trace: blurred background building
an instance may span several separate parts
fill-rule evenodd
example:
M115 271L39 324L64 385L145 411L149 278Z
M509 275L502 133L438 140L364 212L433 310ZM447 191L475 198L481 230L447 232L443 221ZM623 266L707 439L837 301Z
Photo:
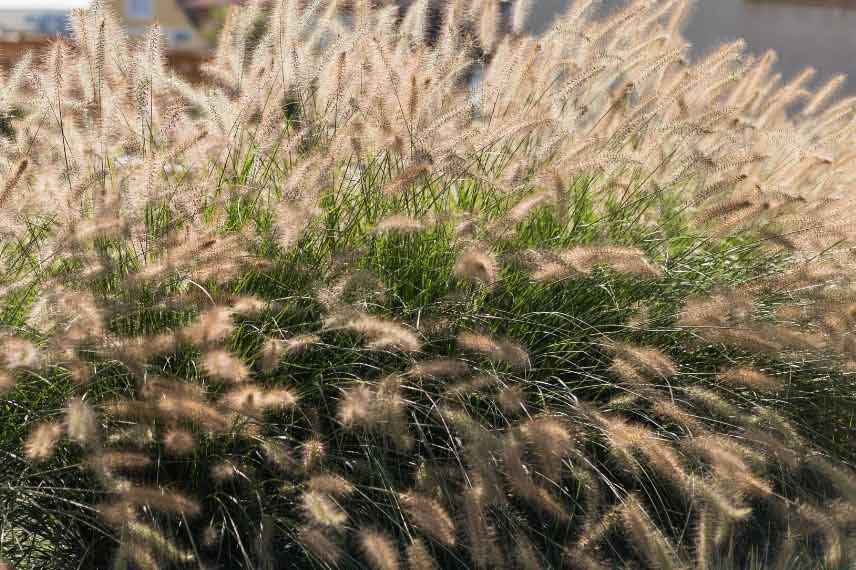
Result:
M156 22L162 27L168 48L173 50L204 51L209 46L198 30L198 23L193 20L191 11L186 8L180 0L108 0L118 17L124 21L132 35L139 35L149 26ZM67 18L70 11L75 8L85 7L87 2L79 0L0 0L0 40L8 42L19 40L36 40L65 35L67 31ZM211 4L222 4L212 0L207 0Z
M217 34L207 28L215 27L219 9L225 11L228 0L108 0L117 16L123 21L132 36L139 36L156 21L163 31L168 61L181 72L193 76L210 49L211 39ZM26 50L38 50L53 38L68 35L67 19L72 9L85 7L89 0L0 0L0 69L10 67Z
M49 2L43 1L6 0L0 2L0 40L9 41L59 35L64 34L66 29L66 20L69 10L84 4L76 0L67 1L59 0Z

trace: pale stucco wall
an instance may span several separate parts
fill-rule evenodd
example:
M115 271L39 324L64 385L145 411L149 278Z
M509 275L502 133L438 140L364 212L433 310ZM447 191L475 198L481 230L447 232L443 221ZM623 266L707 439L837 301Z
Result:
M202 51L206 49L207 45L175 0L147 0L150 4L150 18L131 18L129 12L129 0L112 0L113 7L132 34L141 34L155 22L159 23L167 39L168 48L175 50Z

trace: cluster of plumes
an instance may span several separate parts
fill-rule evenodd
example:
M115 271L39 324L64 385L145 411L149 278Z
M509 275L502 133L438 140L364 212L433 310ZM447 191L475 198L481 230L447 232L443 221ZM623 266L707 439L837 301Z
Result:
M142 568L153 568L166 563L190 563L198 558L191 550L183 549L145 516L145 511L192 519L203 513L200 501L184 491L171 488L151 477L151 469L160 458L151 456L154 449L171 461L192 460L201 438L213 442L237 437L257 445L273 465L285 473L301 467L282 443L261 433L267 413L282 414L296 407L299 398L293 387L264 385L254 381L254 374L243 360L228 350L227 342L235 330L234 319L256 314L267 304L255 298L240 297L202 311L194 320L172 332L146 336L103 339L94 348L103 358L119 360L137 378L137 385L132 397L112 399L94 408L88 400L70 399L61 417L36 425L25 444L26 456L37 463L51 459L64 436L84 451L84 465L94 473L107 498L96 508L103 520L123 538L116 557ZM193 352L202 377L196 383L157 374L152 364L160 357L188 352ZM288 349L272 350L272 344L290 346L286 340L271 339L259 359L262 367L276 367ZM221 482L236 476L238 470L231 462L224 462L211 466L210 479ZM9 344L21 349L24 341L10 339ZM92 345L65 346L69 351ZM30 361L16 365L36 366Z
M529 257L533 258L530 262L535 266L531 276L534 280L544 282L552 282L581 275L590 274L596 266L605 266L623 274L636 276L642 278L657 278L662 276L662 270L650 262L643 251L634 247L619 247L615 246L597 247L580 246L568 250L530 253Z
M745 409L725 392L680 382L680 366L654 347L611 343L614 400L599 409L582 401L530 415L525 406L495 422L480 421L467 404L475 394L503 409L503 390L515 377L486 374L477 361L449 358L419 359L405 373L359 382L324 404L336 406L338 426L362 438L359 445L392 446L421 458L388 467L410 471L413 487L387 489L383 498L394 506L368 524L358 494L377 492L357 476L351 476L334 438L315 433L299 443L300 457L277 438L263 435L264 411L281 411L299 405L292 390L263 388L248 382L246 365L232 355L241 372L213 374L209 382L227 385L223 394L206 393L206 384L188 384L150 376L140 386L138 399L112 401L97 412L82 399L71 400L62 419L35 427L25 450L35 462L49 459L63 435L86 450L86 464L98 477L111 499L98 507L101 516L123 536L118 555L142 568L197 561L195 553L145 519L141 506L165 516L196 518L202 514L201 502L178 490L138 483L139 474L153 467L152 446L175 459L195 452L197 439L240 438L256 444L284 481L283 493L296 493L302 520L294 538L315 558L334 567L356 554L373 568L401 568L402 554L412 568L435 568L450 555L477 568L516 567L539 568L545 563L523 529L508 528L510 512L522 520L559 522L566 529L556 534L560 561L575 568L608 568L610 548L623 548L649 567L684 568L690 563L708 569L753 522L769 531L776 564L785 564L802 539L818 541L828 565L835 568L852 555L856 477L815 454L791 425L771 409ZM138 338L134 345L151 347L123 359L151 359L185 341L210 355L231 331L231 320L241 314L218 306L174 334L172 343ZM652 517L637 482L651 479L678 494L677 504L694 505L695 542L680 544ZM806 471L835 490L828 505L785 496L774 490L776 473ZM462 349L479 352L513 371L523 348L469 332L458 339ZM724 369L710 381L752 391L777 392L783 384L761 371L745 367ZM221 485L243 473L238 459L211 466L211 479ZM431 442L422 432L425 422L411 422L411 415L425 413L452 435ZM634 411L648 420L631 419L618 411L628 404L622 393L635 399ZM104 429L106 420L122 419L125 429ZM380 525L390 516L403 522L385 531ZM282 364L261 359L256 365L274 371ZM436 399L428 408L417 400L432 392ZM409 527L403 546L394 535ZM586 443L596 442L606 453L594 452ZM357 553L347 553L346 544L356 541ZM439 382L438 390L425 390L427 385Z
M739 348L751 353L775 355L804 352L821 353L844 368L852 370L856 365L853 335L856 325L853 320L853 280L848 269L850 254L831 256L822 260L801 264L790 270L701 297L688 299L677 320L678 325L691 331L696 342L722 344ZM768 391L775 387L768 379L737 368L721 377L724 382L751 385L759 391Z
M161 30L154 26L141 38L129 38L101 2L72 16L72 44L57 40L39 65L35 57L23 57L0 88L0 114L16 110L14 135L0 145L4 233L15 235L32 216L59 216L67 233L44 245L49 251L68 246L71 235L129 234L135 255L145 260L141 275L154 275L163 269L191 271L181 263L207 247L212 257L236 244L213 248L204 235L167 236L152 245L145 214L153 204L167 204L183 217L227 215L224 204L236 194L253 196L272 183L283 160L290 168L274 218L276 235L285 249L293 246L320 211L317 201L327 187L359 184L365 165L356 167L349 157L388 157L383 191L394 198L440 180L453 191L468 180L508 195L514 206L482 231L503 236L533 210L548 204L567 215L566 189L580 175L626 204L634 204L653 193L679 189L713 235L752 225L766 233L771 244L798 251L817 250L851 237L850 188L853 178L854 99L833 100L840 77L813 93L807 91L811 71L782 86L769 53L759 59L742 55L742 42L725 45L697 63L688 63L679 27L687 6L683 0L639 1L604 20L590 18L591 2L575 2L543 38L514 33L525 23L528 2L516 1L512 25L498 17L496 2L449 1L438 14L429 1L417 1L402 15L394 3L374 8L371 2L283 2L252 3L229 17L214 59L204 67L210 83L203 90L189 84L163 65ZM601 260L619 263L635 273L656 273L629 251L608 248L589 254L559 253L563 268ZM239 182L224 184L224 172L213 172L206 165L231 161L248 143L250 156ZM415 231L423 223L399 214L377 224L378 231ZM523 139L527 146L509 161L473 161L478 154L512 148ZM151 257L154 244L167 251Z
M346 431L370 437L362 445L391 443L404 453L420 452L421 461L404 463L394 468L411 470L415 487L389 490L393 511L414 530L402 549L382 520L356 531L350 517L364 518L357 495L366 483L346 476L333 439L316 434L299 443L300 457L278 439L264 434L265 413L292 409L299 404L293 389L264 387L251 381L254 374L278 370L290 347L318 342L318 336L295 342L268 341L254 367L222 348L234 331L234 320L261 310L259 300L244 298L209 309L172 334L130 339L112 353L132 370L143 370L161 354L187 348L198 351L204 381L190 384L151 375L142 378L136 399L109 401L98 412L82 399L71 399L61 419L36 426L26 445L26 455L36 462L49 459L64 436L84 449L88 465L110 498L98 507L101 516L123 536L118 555L143 568L196 561L197 554L147 520L140 506L164 516L195 518L203 513L202 503L183 491L143 482L155 461L151 448L176 460L194 453L197 439L241 438L259 447L290 489L297 489L303 522L295 538L316 559L334 566L347 560L348 535L356 532L357 550L372 568L399 568L403 554L414 568L433 568L450 552L479 568L513 566L525 559L532 569L544 563L521 529L503 540L508 513L569 525L558 536L561 561L582 568L600 568L609 563L607 545L625 545L650 567L681 568L691 563L707 569L752 522L778 529L770 535L783 565L802 539L817 541L832 568L852 557L856 477L818 456L789 423L770 408L745 409L729 393L734 389L772 394L785 389L781 380L749 367L727 367L711 379L711 388L680 382L681 367L657 348L612 342L607 348L616 397L601 408L578 402L531 415L523 404L497 422L483 423L466 405L475 394L504 410L505 389L516 377L477 370L485 364L524 373L531 363L523 346L479 334L461 333L457 342L463 353L480 355L475 361L461 358L418 359L404 374L366 380L348 387L327 403L337 407L336 422ZM695 509L695 543L679 545L652 517L635 482L654 478ZM775 472L799 473L807 470L835 490L827 505L781 495L775 488ZM425 422L411 422L411 414L426 413L455 436L431 443L421 432ZM211 480L221 485L243 473L238 458L211 466ZM427 410L418 398L433 392L438 399ZM631 419L621 412L632 401L635 414L648 420ZM126 427L105 429L106 422L118 420ZM393 325L374 320L369 330ZM586 448L594 440L606 454Z
M107 497L97 510L119 539L118 557L141 569L200 562L196 542L166 533L156 522L170 517L196 525L213 507L208 497L157 481L162 460L192 463L201 445L256 448L275 474L298 522L284 537L324 564L348 566L353 560L380 569L468 565L476 568L609 567L614 555L658 568L709 567L761 527L782 561L805 545L820 551L832 568L853 557L856 487L852 473L823 459L787 420L761 404L747 409L748 394L776 395L788 383L769 372L738 364L710 373L710 383L687 382L680 367L658 348L603 339L605 397L595 405L567 392L555 397L556 376L540 379L536 354L517 340L465 329L443 340L454 354L436 359L426 327L370 313L369 302L345 303L345 297L369 281L357 270L318 292L323 319L290 335L268 335L253 349L237 343L237 322L268 310L266 300L228 297L217 287L270 263L255 255L264 247L292 256L305 239L323 240L362 225L372 240L404 240L460 213L418 211L427 195L438 209L481 187L508 208L490 220L471 212L454 230L452 276L487 293L503 280L505 243L542 208L573 228L571 192L584 184L598 214L675 192L712 240L750 227L799 260L850 242L856 101L830 99L840 80L809 94L809 72L780 87L771 56L745 57L740 42L725 45L698 63L688 63L679 27L687 8L685 0L637 1L602 21L589 16L592 1L576 1L544 37L523 35L531 2L516 0L507 24L496 0L446 2L438 14L429 0L418 0L402 15L392 3L276 0L231 11L202 88L190 85L164 66L157 26L137 40L128 37L101 1L72 15L72 43L57 40L40 63L27 56L0 86L0 115L14 109L13 134L0 140L0 232L9 237L37 228L37 235L14 250L29 261L9 271L2 294L38 291L27 324L47 337L43 352L18 335L0 338L0 390L12 389L16 374L41 367L46 358L86 386L94 363L119 362L135 380L134 395L93 405L87 398L70 399L62 416L34 427L24 449L32 461L49 460L65 438L79 446ZM734 346L751 354L822 354L856 367L848 259L844 257L687 302L677 324L701 344ZM590 276L600 266L642 282L664 277L655 251L615 244L549 247L516 253L535 285ZM408 368L355 378L324 378L308 392L326 394L321 405L304 403L303 388L280 382L283 362L353 333L362 350L407 360ZM78 285L99 281L112 291L181 291L196 317L162 334L117 333L125 296L110 305ZM207 468L212 487L229 485L253 472L239 452ZM381 200L400 209L393 212L327 211L331 194ZM790 495L775 482L809 473L828 488L826 500ZM252 204L269 214L252 229L236 220L236 204ZM367 448L379 463L356 471L352 450ZM302 417L312 429L282 434L286 414ZM652 501L646 481L668 488L668 505ZM229 529L217 528L198 537L198 545L214 542ZM184 357L191 374L170 374ZM388 470L402 484L383 488ZM692 523L695 544L680 530ZM275 532L264 518L262 538Z

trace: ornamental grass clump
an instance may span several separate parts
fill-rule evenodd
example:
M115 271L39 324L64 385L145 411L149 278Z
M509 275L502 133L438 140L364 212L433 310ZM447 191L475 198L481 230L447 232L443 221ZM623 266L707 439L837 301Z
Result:
M693 62L680 31L686 0L635 1L607 17L595 16L591 1L575 1L544 36L527 36L527 19L538 3L517 0L507 14L496 0L415 1L405 10L386 2L273 0L232 8L200 83L187 81L165 66L161 28L131 37L102 0L70 16L70 36L20 60L0 83L0 273L0 446L0 557L16 568L381 568L846 568L856 561L856 413L854 289L856 98L835 99L843 78L810 90L810 71L782 85L771 53L756 58L734 41Z

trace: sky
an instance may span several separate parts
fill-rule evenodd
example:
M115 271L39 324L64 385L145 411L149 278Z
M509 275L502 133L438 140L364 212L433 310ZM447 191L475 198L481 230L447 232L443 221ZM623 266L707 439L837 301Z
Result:
M75 8L86 7L90 0L0 0L0 10L5 9L56 9L65 10Z

